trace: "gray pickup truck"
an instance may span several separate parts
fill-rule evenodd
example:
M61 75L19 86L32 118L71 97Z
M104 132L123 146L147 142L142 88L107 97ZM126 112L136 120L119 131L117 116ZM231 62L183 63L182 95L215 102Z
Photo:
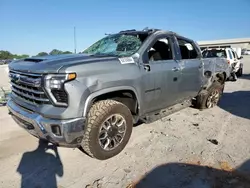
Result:
M217 58L203 59L200 49L196 42L172 32L158 29L144 29L142 30L128 30L108 35L101 39L79 54L32 57L14 61L9 64L9 73L11 88L10 98L7 103L10 113L14 120L31 134L41 140L45 140L60 146L81 148L90 156L102 160L110 158L118 154L124 149L130 138L133 126L140 122L148 123L159 119L189 106L194 106L200 109L210 108L217 104L224 90L225 81L229 76L228 65L224 59Z

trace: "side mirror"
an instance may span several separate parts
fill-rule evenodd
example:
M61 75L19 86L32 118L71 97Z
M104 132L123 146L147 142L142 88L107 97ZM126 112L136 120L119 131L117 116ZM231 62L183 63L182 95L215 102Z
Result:
M139 53L135 53L132 57L134 59L135 63L138 63L139 61L140 56Z
M243 59L243 56L242 56L237 59Z

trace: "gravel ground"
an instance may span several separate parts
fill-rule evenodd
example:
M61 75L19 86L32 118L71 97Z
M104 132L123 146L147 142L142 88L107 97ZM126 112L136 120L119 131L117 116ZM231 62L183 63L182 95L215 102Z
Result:
M134 128L131 138L126 148L117 156L105 161L100 161L90 158L77 149L57 148L42 144L38 145L38 141L16 125L7 113L6 107L0 107L0 188L23 187L35 187L84 188L121 188L129 187L150 188L177 187L188 188L229 188L233 187L250 188L250 139L249 135L250 129L250 56L245 56L243 60L244 64L244 76L236 82L228 82L223 96L218 106L212 109L201 111L192 108L188 108L150 124L143 124Z

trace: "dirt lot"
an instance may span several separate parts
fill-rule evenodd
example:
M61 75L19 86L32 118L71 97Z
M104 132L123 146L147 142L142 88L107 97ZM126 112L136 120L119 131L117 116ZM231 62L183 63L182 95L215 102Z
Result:
M38 144L37 140L16 125L9 116L6 107L0 107L0 187L4 188L17 187L36 187L85 188L122 188L134 183L129 187L150 188L166 187L199 188L212 188L250 187L250 69L250 57L245 56L243 60L244 64L244 76L236 82L230 82L226 84L225 92L219 106L212 109L201 111L192 108L188 108L150 124L143 124L134 128L132 136L125 150L117 156L106 161L100 161L90 158L77 149L61 148L57 149L48 145Z

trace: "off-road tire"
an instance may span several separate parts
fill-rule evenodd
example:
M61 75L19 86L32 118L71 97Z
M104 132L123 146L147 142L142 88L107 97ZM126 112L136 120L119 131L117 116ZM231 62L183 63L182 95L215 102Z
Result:
M208 108L207 106L207 102L208 98L210 95L214 90L218 90L219 92L219 101L223 93L225 84L226 83L222 84L219 82L216 81L206 90L201 91L199 94L196 98L195 107L202 110L202 109L206 109Z
M240 67L238 71L237 70L236 75L237 77L241 77L243 74L243 67Z
M109 158L113 157L118 154L124 149L128 142L130 138L132 132L133 124L133 120L132 115L128 107L122 103L118 102L114 100L103 100L97 102L92 105L88 114L86 123L85 128L83 140L81 144L82 149L91 157L101 160L105 160ZM100 145L98 140L99 130L102 124L108 117L112 115L113 114L119 114L124 117L125 120L127 125L125 134L121 143L117 147L112 150L108 151L104 150Z

